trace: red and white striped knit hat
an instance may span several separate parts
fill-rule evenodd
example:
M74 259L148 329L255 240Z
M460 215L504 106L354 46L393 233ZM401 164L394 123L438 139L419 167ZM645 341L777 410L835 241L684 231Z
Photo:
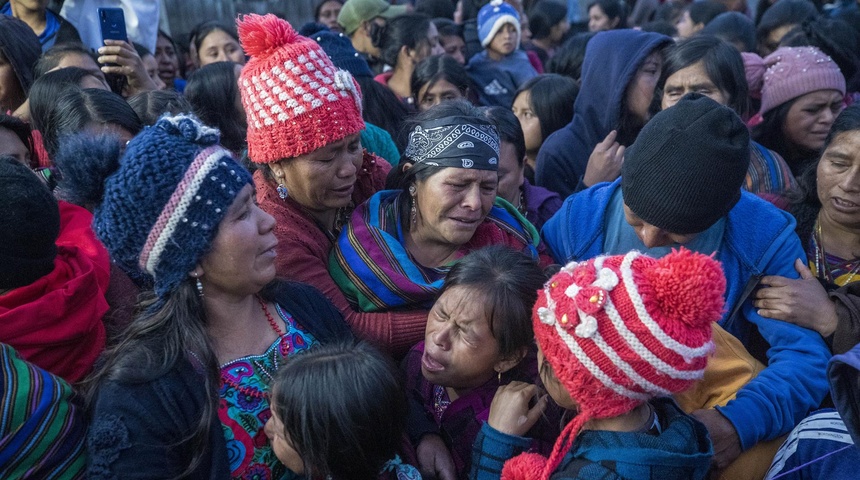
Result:
M250 58L242 70L239 80L241 98L247 117L247 141L249 158L256 163L270 163L308 153L361 131L365 126L362 117L360 88L349 72L337 69L322 48L313 40L299 35L288 22L270 13L264 16L248 14L237 21L240 43Z
M708 357L714 348L711 339L711 323L721 319L726 281L719 262L708 256L681 248L657 260L634 251L622 256L601 256L586 262L569 264L553 277L540 293L533 314L534 334L546 360L578 406L578 414L563 430L548 460L537 454L521 455L505 463L502 480L548 478L566 454L584 423L591 419L615 417L631 411L655 396L668 396L686 389L703 376Z

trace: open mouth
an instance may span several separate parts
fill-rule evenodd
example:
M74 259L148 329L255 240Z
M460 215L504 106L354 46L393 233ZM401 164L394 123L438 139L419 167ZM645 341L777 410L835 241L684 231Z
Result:
M836 197L832 197L832 202L836 207L844 209L855 209L860 207L860 204L851 201Z
M427 351L425 351L422 357L422 365L423 369L429 372L438 372L444 370L444 365L433 359Z

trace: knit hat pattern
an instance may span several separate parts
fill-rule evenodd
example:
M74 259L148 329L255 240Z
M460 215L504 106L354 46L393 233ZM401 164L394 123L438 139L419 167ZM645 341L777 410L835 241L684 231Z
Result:
M814 47L781 47L764 59L764 65L766 69L763 75L763 82L761 94L761 115L791 100L811 92L822 90L837 90L844 96L846 92L846 81L838 66L830 57Z
M153 277L155 293L162 298L184 281L209 249L222 219L242 189L253 181L250 173L236 161L228 150L218 145L219 131L201 124L194 116L182 115L164 117L130 141L117 171L107 178L104 187L103 201L94 211L94 230L117 263L128 272L141 271Z
M348 37L342 33L337 33L326 29L315 33L309 36L318 43L329 57L336 68L346 70L355 77L365 77L372 78L373 74L366 60L356 51Z
M647 123L625 155L625 161L622 167L621 185L624 202L636 215L646 222L674 234L693 234L705 231L731 210L740 198L742 185L749 165L750 134L747 127L733 110L699 94L688 94L674 106L658 113Z
M517 32L517 37L516 48L519 48L522 33L521 32L520 18L519 14L515 8L509 4L501 0L493 0L479 10L477 20L479 38L483 47L487 47L505 23L513 24Z
M708 357L714 348L711 338L711 324L721 318L724 303L725 277L718 261L708 256L681 248L658 260L634 251L622 256L603 256L584 262L569 264L553 277L539 294L532 317L536 340L559 381L570 394L578 409L578 414L563 430L548 460L536 455L514 458L505 465L501 479L548 478L566 454L583 425L591 419L611 418L627 413L656 396L668 396L687 389L703 376Z
M247 142L249 158L256 163L266 164L309 153L364 129L361 108L360 87L349 72L337 69L319 45L311 39L298 35L289 23L270 13L264 16L249 14L238 20L238 33L243 48L250 58L240 73L239 84L242 102L248 118Z
M29 168L10 157L0 157L0 201L4 207L0 211L0 289L12 289L28 285L53 271L57 250L55 243L59 234L60 226L60 216L57 202L48 188Z

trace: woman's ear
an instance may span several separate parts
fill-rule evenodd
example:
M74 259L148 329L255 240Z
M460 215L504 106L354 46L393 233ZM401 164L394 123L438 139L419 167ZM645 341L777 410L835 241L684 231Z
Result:
M518 365L525 357L528 351L528 347L522 347L510 355L496 363L494 367L495 371L499 373L504 373L508 371Z
M284 160L279 161L268 164L272 174L279 183L283 183L286 176L284 167L282 163Z
M414 166L411 162L403 162L401 166L401 172L404 173L405 173Z
M198 264L195 268L188 273L188 276L195 279L203 277L204 273L202 267Z

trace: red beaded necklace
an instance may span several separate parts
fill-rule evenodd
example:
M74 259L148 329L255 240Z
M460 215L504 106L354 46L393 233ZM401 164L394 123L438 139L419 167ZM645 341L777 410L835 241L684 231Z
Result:
M222 375L221 376L221 386L227 385L235 389L243 395L261 399L268 399L269 395L268 392L263 392L251 387L243 386L236 382ZM266 303L261 297L257 296L257 299L266 317L269 324L278 336L280 340L280 344L278 349L279 353L283 354L284 346L284 338L287 334L281 331L268 309Z

